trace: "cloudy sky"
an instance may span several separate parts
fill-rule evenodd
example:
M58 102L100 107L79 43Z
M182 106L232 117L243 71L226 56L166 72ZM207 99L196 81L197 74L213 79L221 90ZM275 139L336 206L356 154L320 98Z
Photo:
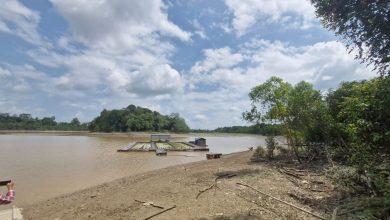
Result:
M3 0L0 5L0 112L18 113L31 113L34 117L55 116L58 121L68 121L77 116L82 121L89 121L98 115L102 109L122 108L134 104L156 110L164 114L178 112L192 128L215 128L221 126L242 125L241 113L250 107L248 93L252 87L263 82L271 76L276 75L291 83L296 83L303 80L313 83L317 89L324 90L337 87L341 81L365 79L376 75L368 68L353 59L354 55L347 53L344 45L331 33L322 28L309 1L303 0L150 0L41 0L37 1L21 0Z

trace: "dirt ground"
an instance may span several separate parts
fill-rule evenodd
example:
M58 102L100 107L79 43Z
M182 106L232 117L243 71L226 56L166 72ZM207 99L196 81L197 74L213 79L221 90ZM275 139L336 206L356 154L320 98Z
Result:
M248 151L224 156L220 159L211 160L176 166L115 180L111 182L74 193L51 199L41 203L24 208L23 214L25 219L32 220L57 219L57 220L74 219L145 219L162 211L166 211L151 219L318 219L322 218L329 219L332 213L332 208L329 204L329 199L332 195L332 186L323 174L323 170L319 169L306 170L294 165L281 165L275 162L249 162L252 152ZM315 214L310 214L271 198L261 193L265 193L283 201ZM236 183L246 184L254 188L241 185Z

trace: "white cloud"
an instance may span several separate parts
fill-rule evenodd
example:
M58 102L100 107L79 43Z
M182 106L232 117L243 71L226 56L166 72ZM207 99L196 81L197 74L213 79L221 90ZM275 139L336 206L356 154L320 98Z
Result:
M195 34L197 34L200 38L204 39L208 39L208 36L206 35L206 31L204 27L201 25L197 19L196 19L191 22L193 26L195 29Z
M353 54L348 54L346 48L342 43L334 41L325 42L321 42L311 45L299 47L290 46L281 42L263 41L257 41L257 46L247 49L243 49L242 52L247 54L254 67L249 69L246 74L252 75L253 80L256 78L261 81L273 75L280 76L289 82L294 83L303 80L311 82L319 89L336 88L341 81L359 80L372 77L376 74L365 66L356 61ZM332 78L335 80L328 80Z
M202 52L204 52L205 59L201 62L197 62L192 68L191 66L191 72L196 74L199 73L206 73L214 69L219 68L229 68L233 67L237 65L241 62L243 61L243 57L241 54L237 53L232 53L230 48L228 47L223 47L225 48L213 49L206 49Z
M309 0L269 0L225 0L225 3L232 12L234 17L232 23L232 24L238 35L242 35L251 27L259 21L267 23L282 23L291 28L300 28L305 29L311 27L315 18L314 9Z
M131 77L131 81L128 85L127 91L138 94L145 95L157 95L175 93L182 91L183 83L180 74L174 69L169 66L170 65L164 64L166 65L151 66L136 72Z
M74 34L78 40L91 47L120 50L118 49L128 49L140 46L145 46L149 48L149 44L157 38L154 34L159 33L179 38L184 41L190 40L191 34L183 30L169 20L165 10L166 7L161 0L148 0L144 1L130 0L126 1L116 0L88 1L84 0L70 0L66 1L58 0L50 0L57 10L69 23ZM153 46L157 46L156 42Z
M261 40L253 40L240 46L238 50L233 52L228 48L206 50L204 60L195 63L191 70L192 75L189 76L188 82L191 90L200 88L206 84L217 86L217 88L228 88L245 96L253 86L263 82L270 77L275 75L281 77L291 83L296 83L303 80L313 83L319 89L336 88L341 81L359 80L375 76L375 73L354 59L352 54L348 54L344 45L335 41L325 42L321 42L311 45L299 47L295 47L279 41L272 42L260 39Z
M0 77L3 76L10 76L11 74L9 70L1 67L0 65Z
M50 0L54 7L65 19L69 23L71 32L56 39L54 44L56 48L48 46L34 48L26 52L32 60L57 72L54 76L47 75L44 80L48 86L42 86L41 90L51 95L59 95L67 98L72 97L83 98L93 96L108 96L115 95L119 97L158 95L160 99L170 93L181 91L183 82L179 73L171 67L169 58L175 49L167 40L163 40L162 36L170 36L185 41L190 41L191 34L181 29L176 25L169 21L164 3L160 0L134 1L105 0L99 1L72 0L66 1Z
M205 122L209 119L208 118L206 115L202 114L196 114L194 118L196 118L194 119L201 122Z
M17 0L6 0L1 2L0 7L0 31L19 36L28 42L33 44L37 44L41 43L41 39L39 34L37 31L37 27L40 21L40 17L38 13L26 7Z

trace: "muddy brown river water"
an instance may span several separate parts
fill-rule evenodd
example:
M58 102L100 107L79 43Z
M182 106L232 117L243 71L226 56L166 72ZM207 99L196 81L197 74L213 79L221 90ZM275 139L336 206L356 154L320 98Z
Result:
M50 198L111 181L115 179L175 165L198 161L205 160L205 152L169 152L167 157L158 157L152 152L139 152L117 153L116 149L131 142L150 140L146 137L134 135L130 136L113 135L91 136L69 136L37 134L2 134L0 138L0 180L11 179L15 181L16 198L13 204L19 207L45 200ZM192 140L199 135L206 138L211 152L220 152L224 154L246 150L250 147L264 144L264 137L255 135L230 135L190 134L175 140L182 141ZM4 193L7 188L1 187L0 192ZM1 206L0 210L11 206Z

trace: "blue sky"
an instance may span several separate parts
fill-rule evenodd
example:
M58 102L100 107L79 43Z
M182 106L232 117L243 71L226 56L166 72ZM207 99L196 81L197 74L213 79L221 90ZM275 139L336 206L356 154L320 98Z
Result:
M143 0L101 0L97 1L75 0L41 0L37 1L19 0L5 0L0 6L0 111L14 114L31 113L34 117L55 116L58 121L69 121L76 116L82 121L90 121L104 109L122 108L132 104L149 108L165 114L176 112L185 118L190 127L211 129L222 126L244 125L240 114L251 106L247 95L252 87L263 82L271 76L276 75L293 84L303 80L311 82L318 89L325 90L336 87L343 81L366 79L376 75L371 69L353 59L355 54L348 54L344 45L330 32L322 28L309 1L303 0L217 0L213 1L201 0Z

